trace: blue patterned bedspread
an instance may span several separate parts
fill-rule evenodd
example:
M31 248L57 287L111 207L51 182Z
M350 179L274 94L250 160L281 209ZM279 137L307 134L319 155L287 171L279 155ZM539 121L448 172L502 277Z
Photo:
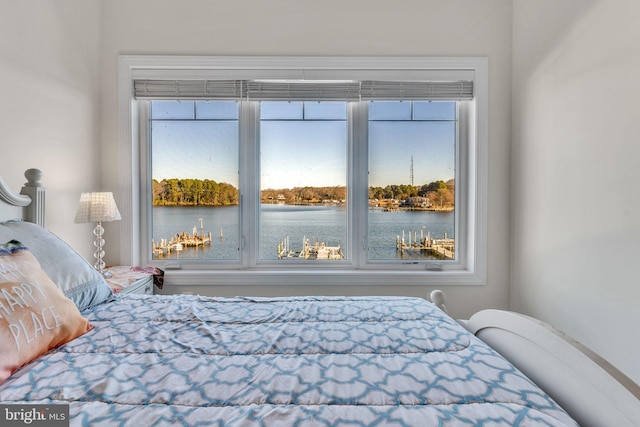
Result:
M71 425L100 426L160 426L164 425L217 426L513 426L576 425L563 410L506 361L429 302L415 298L341 297L259 298L213 298L181 295L171 296L128 295L84 312L96 329L20 369L0 387L1 403L70 403Z

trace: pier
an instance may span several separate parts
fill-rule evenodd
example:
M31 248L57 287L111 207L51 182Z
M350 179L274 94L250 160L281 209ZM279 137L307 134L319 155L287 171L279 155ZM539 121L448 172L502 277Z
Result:
M153 256L161 256L170 254L172 252L176 252L178 253L186 248L195 248L206 245L210 245L212 241L212 236L211 232L205 233L203 227L203 219L199 217L200 227L200 232L199 234L195 226L190 234L186 232L176 233L170 240L162 239L157 242L152 240L152 250Z
M422 228L420 232L420 237L418 240L418 232L408 232L408 239L405 238L405 231L403 230L401 235L396 236L396 251L401 253L401 257L406 251L412 251L429 252L437 257L450 260L455 259L455 239L448 238L446 231L442 239L432 238L429 231L425 236Z
M323 242L318 242L310 243L309 239L303 237L303 247L301 251L294 251L290 249L289 237L288 236L278 244L277 251L278 259L288 258L309 259L336 260L343 259L344 255L340 246L328 246Z

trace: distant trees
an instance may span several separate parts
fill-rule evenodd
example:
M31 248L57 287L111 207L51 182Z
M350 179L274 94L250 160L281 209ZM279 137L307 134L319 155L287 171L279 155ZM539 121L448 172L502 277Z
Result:
M442 209L446 208L453 207L455 200L455 189L454 180L450 180L446 182L440 180L431 183L421 188L421 192L428 198L433 207L437 207Z
M152 182L153 202L153 206L222 206L237 205L239 202L239 190L229 183L219 183L213 180L185 179L179 179L175 178L165 180L158 182L155 178Z
M329 200L341 201L346 199L347 195L346 187L342 186L324 187L313 187L308 186L304 187L296 187L289 189L269 189L261 191L261 201L267 203L278 200L290 203L320 203Z
M222 206L237 205L239 201L239 190L229 183L219 183L213 180L187 179L172 178L160 181L152 180L153 206ZM405 200L410 197L427 197L432 207L440 209L452 209L455 201L455 185L453 179L446 182L439 180L421 186L401 185L389 185L385 187L369 187L369 199ZM269 189L261 191L261 201L265 203L276 201L282 201L286 203L321 203L325 201L342 201L347 199L347 189L343 186L317 187L306 186L287 189Z
M455 202L455 184L453 179L446 181L439 180L421 186L401 185L389 185L385 187L369 187L369 199L376 199L380 200L387 199L404 200L410 197L426 197L429 201L432 207L440 209L453 209Z

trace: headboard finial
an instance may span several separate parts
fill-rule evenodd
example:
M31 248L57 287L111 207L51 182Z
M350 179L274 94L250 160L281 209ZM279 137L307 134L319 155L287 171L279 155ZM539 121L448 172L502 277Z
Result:
M43 185L40 181L42 177L42 172L40 169L34 168L30 168L25 171L24 175L27 179L27 183L25 183L25 186L32 187L39 187Z
M28 182L24 184L20 194L25 195L30 197L31 203L25 208L24 217L25 220L39 225L43 227L45 226L45 189L40 180L42 176L42 172L40 169L32 168L26 170L24 174Z

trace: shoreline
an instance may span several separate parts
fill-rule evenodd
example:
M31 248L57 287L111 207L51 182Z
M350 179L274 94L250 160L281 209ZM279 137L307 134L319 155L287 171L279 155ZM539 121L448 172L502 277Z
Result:
M444 212L451 212L455 210L455 207L418 207L396 206L374 206L370 204L368 209L385 211L389 212L396 211L421 211ZM346 203L338 202L334 203L320 202L278 203L280 202L264 202L262 200L260 204L271 205L298 206L316 206L320 207L325 206L345 206ZM207 207L218 208L235 207L240 206L237 204L218 205L214 204L196 204L190 203L168 204L157 204L153 203L152 207L183 207L187 208L200 207Z

